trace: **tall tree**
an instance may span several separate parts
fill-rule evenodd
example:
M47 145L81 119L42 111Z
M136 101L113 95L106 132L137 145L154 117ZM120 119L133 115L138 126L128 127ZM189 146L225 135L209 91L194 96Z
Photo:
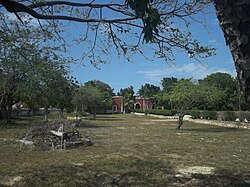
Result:
M3 117L6 122L8 122L11 120L11 116L12 106L16 100L18 102L21 85L25 80L27 75L26 72L29 71L30 66L30 62L32 62L33 57L37 55L41 52L37 50L37 45L36 41L32 40L32 38L24 37L20 38L20 35L27 35L30 31L25 30L21 29L18 25L12 22L10 26L12 29L10 32L5 22L1 22L0 29L0 70L1 68L0 76L1 80L0 87L0 108L2 112Z
M194 107L201 106L203 102L206 98L206 94L203 89L200 89L199 85L193 83L192 79L182 79L178 81L178 82L174 84L173 91L169 94L168 95L168 99L172 101L177 109L180 111L179 115L178 126L177 124L177 129L180 129L183 124L183 119L186 112Z
M97 88L100 91L108 98L110 98L114 96L115 95L114 93L114 89L110 87L110 85L99 80L93 80L89 81L83 84L86 85L90 85Z
M178 79L173 77L166 77L161 80L161 84L163 88L163 92L168 93L170 93L172 90L175 83L177 83Z
M142 85L140 89L138 90L138 94L143 97L147 98L151 98L155 96L160 90L160 87L146 83L147 84Z
M89 81L83 84L87 86L88 85L92 86L98 89L102 94L104 98L105 103L104 101L103 103L99 108L100 111L104 111L109 110L112 102L112 98L115 94L114 93L113 88L109 87L111 86L99 80L93 80Z
M32 64L29 71L26 72L27 78L26 82L22 86L21 94L24 102L27 102L28 107L32 109L32 105L35 104L40 107L44 107L45 111L45 120L47 120L47 111L50 106L57 107L63 111L64 108L70 105L71 101L71 94L73 90L71 83L71 81L66 78L68 73L63 63L61 63L55 60L53 61L47 57L41 57L36 59Z
M96 109L97 107L101 107L102 105L106 105L106 99L99 89L89 84L87 84L85 85L80 86L79 90L74 94L72 102L76 108L77 112L89 112L93 114L93 119L95 119L96 115Z
M220 110L234 110L238 109L237 104L234 103L237 102L237 87L238 89L237 81L230 75L231 74L218 72L219 73L214 73L209 75L203 79L203 80L199 83L208 88L208 91L211 95L211 99L214 95L214 99L218 102L214 102L214 106L213 109Z
M8 19L8 16L0 13L0 67L1 70L0 75L1 80L0 89L0 107L5 121L10 122L12 106L16 101L25 100L30 104L36 103L35 100L39 100L41 98L41 93L49 96L47 91L37 89L48 84L52 79L56 81L56 78L52 78L46 75L50 72L55 76L58 76L58 72L52 70L56 69L64 69L64 66L60 63L57 55L53 52L53 48L45 45L42 41L48 41L51 37L49 33L41 31L41 28L33 25L21 26L15 21ZM32 20L28 19L24 22L28 24ZM27 94L24 97L25 89ZM52 88L57 88L54 84ZM65 71L63 70L63 75L65 75ZM27 91L28 87L32 88ZM45 81L46 77L49 78ZM42 28L46 30L46 27Z

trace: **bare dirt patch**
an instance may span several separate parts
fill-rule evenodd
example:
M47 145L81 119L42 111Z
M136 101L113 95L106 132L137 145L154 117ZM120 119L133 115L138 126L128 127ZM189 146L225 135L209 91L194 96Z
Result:
M214 169L214 167L200 166L192 166L194 167L190 167L178 169L178 173L182 174L182 175L186 176L194 174L200 174L207 175L214 174L215 167Z
M22 177L20 176L16 176L12 178L10 178L6 181L4 185L11 186L12 186L16 183L22 180Z

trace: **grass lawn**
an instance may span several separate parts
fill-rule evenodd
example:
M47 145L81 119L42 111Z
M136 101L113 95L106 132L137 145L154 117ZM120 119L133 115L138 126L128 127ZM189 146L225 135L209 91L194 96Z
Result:
M185 123L180 131L175 130L176 125L176 121L170 121L146 116L124 115L114 115L118 118L102 118L95 120L85 120L78 129L79 131L88 132L94 142L93 146L67 150L45 151L27 146L22 146L14 140L19 138L30 128L30 124L33 124L42 118L21 118L14 120L14 123L6 125L0 123L0 186L96 186L214 186L250 186L250 130L220 127L189 123Z

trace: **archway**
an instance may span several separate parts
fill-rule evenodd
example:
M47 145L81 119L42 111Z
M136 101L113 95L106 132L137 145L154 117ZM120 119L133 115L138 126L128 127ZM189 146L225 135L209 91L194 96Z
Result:
M135 105L135 109L141 109L141 107L140 103L136 103Z

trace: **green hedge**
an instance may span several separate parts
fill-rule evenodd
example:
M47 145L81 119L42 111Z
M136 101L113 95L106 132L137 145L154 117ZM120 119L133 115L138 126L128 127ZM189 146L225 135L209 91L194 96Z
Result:
M173 116L179 112L175 110L166 110L156 109L152 109L150 110L134 110L134 112L141 113L145 113L146 115L151 114L160 115L169 116Z
M193 110L189 111L189 112L193 119L211 119L216 120L217 118L217 113L216 111L200 110Z
M144 110L139 109L135 109L134 111L133 109L133 112L140 113L144 113Z

